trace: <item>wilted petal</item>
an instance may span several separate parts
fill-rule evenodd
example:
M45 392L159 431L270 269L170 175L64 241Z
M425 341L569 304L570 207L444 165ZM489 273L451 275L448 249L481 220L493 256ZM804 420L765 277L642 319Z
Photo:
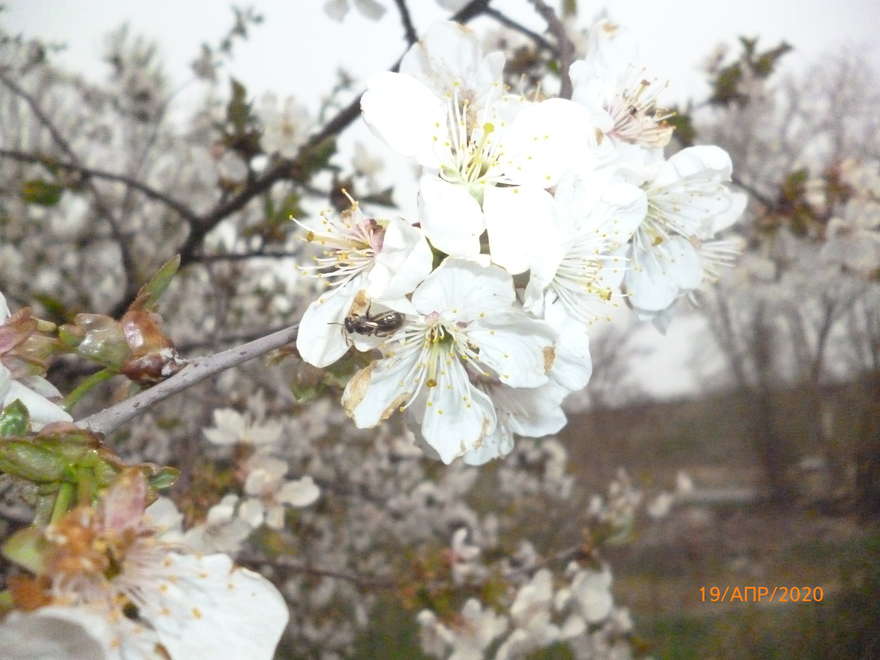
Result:
M343 393L342 404L346 411L353 419L357 428L371 428L392 415L398 407L408 401L419 384L406 379L419 356L418 351L413 351L408 354L395 356L395 359L385 359L372 363L354 375L349 381Z

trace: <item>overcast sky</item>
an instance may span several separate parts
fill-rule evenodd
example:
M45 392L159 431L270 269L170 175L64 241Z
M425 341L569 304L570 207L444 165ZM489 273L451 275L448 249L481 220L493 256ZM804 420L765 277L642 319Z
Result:
M785 39L797 49L785 59L785 68L799 70L826 53L849 46L880 67L880 40L876 37L880 16L880 0L736 0L673 0L661 3L643 0L616 0L610 4L610 18L632 29L640 40L641 53L657 77L669 78L671 100L703 97L707 88L698 67L718 43L735 44L738 35L757 36L767 48ZM404 50L403 34L393 0L381 0L389 10L380 22L371 22L353 10L340 26L322 13L323 0L240 0L239 5L253 5L266 19L237 50L230 72L247 84L252 95L269 89L282 95L294 94L314 108L336 80L335 73L340 66L362 79L388 67ZM0 16L7 30L66 44L65 58L68 69L99 77L106 71L101 59L105 34L127 21L136 32L156 40L175 86L191 78L189 66L203 42L216 43L231 25L230 5L220 0L7 0L7 11ZM692 321L675 322L666 338L648 332L646 341L663 349L638 364L645 388L654 395L669 396L692 393L699 384L688 362L695 329ZM493 0L492 5L539 31L544 27L526 0ZM423 31L431 22L447 15L433 0L409 0L417 30ZM355 125L345 137L346 144L357 138L378 151L387 162L394 159L363 127ZM585 22L604 6L580 0ZM413 208L407 201L414 189L403 185L398 198L405 211Z

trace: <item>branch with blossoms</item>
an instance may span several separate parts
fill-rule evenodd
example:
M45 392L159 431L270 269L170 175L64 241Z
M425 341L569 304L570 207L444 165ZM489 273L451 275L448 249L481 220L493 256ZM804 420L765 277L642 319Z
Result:
M591 380L590 332L620 306L663 326L675 304L712 283L736 255L735 246L718 238L742 213L746 198L730 190L732 161L720 147L696 146L663 156L674 129L657 99L665 86L638 65L629 33L605 19L592 26L579 60L570 27L543 2L533 2L556 42L525 32L545 53L507 68L503 50L488 50L465 22L487 11L489 0L449 1L454 20L434 23L418 41L406 3L395 2L410 46L395 66L369 79L364 92L316 131L303 104L267 95L255 103L239 81L231 81L228 103L200 123L195 135L215 141L196 155L211 167L184 181L211 197L169 190L148 178L87 165L36 96L11 79L5 84L49 133L54 150L13 144L0 157L32 174L20 191L23 203L50 208L84 187L110 227L127 283L111 314L72 312L49 296L42 299L52 319L39 318L27 307L12 314L0 296L0 470L29 485L35 523L4 542L3 555L31 575L9 582L0 639L22 639L48 625L72 630L64 643L136 653L142 643L174 659L205 653L270 658L281 635L342 654L353 646L357 626L320 627L341 601L351 622L361 621L378 600L358 592L383 586L402 608L417 612L425 652L440 657L514 657L557 643L614 652L628 646L630 622L610 596L611 575L598 550L626 532L640 498L625 477L566 523L581 535L574 547L536 549L520 531L474 507L475 465L495 470L496 490L525 509L531 496L562 504L574 488L560 443L548 438L568 423L562 403ZM359 117L391 149L419 168L417 217L376 210L369 194L340 190L333 140ZM143 152L176 144L159 136L164 106L150 90L161 75L149 68L149 48L136 43L115 61L123 96L94 94L138 123L156 121L155 133L144 130ZM261 274L259 286L285 293L276 307L205 294L193 282L223 278L234 292L256 259L289 257L300 267L296 293L310 299L300 318L273 265ZM279 329L213 355L191 358L179 351L168 327L184 320L188 311L200 342L209 332L195 310L211 309L215 342L244 339L225 331L226 318L283 320ZM62 395L45 377L58 356L89 362L99 368ZM232 369L275 351L275 369L253 370L274 396L224 384ZM164 437L178 423L187 434L154 465L130 449L145 438ZM130 210L139 195L153 205L142 230L123 235L111 199ZM119 384L117 402L74 422L71 411L102 394L109 380ZM145 262L168 260L147 279L134 267L143 235L163 237ZM332 177L331 208L314 214L305 198L328 188L321 178ZM286 240L291 233L316 250L309 266ZM180 508L159 493L174 484L179 470L184 469ZM302 600L293 619L273 580ZM231 563L247 543L257 550L240 555L273 579ZM176 403L194 409L171 422L159 413ZM206 47L196 72L209 78L215 63ZM544 93L554 66L562 84L558 98ZM374 18L385 8L374 0L353 3ZM342 433L357 440L344 450L327 439ZM333 0L326 7L339 19L350 3ZM245 33L250 14L238 12L235 34ZM217 237L232 219L233 246ZM210 397L221 392L246 412ZM516 449L519 465L500 460ZM326 395L341 393L341 411ZM519 72L522 89L506 84Z

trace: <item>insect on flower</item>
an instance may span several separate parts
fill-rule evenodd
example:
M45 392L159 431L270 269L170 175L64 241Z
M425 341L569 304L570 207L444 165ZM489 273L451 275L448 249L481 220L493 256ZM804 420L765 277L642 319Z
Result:
M348 333L370 336L384 337L392 334L402 326L404 321L404 315L395 311L391 311L383 312L377 315L371 315L368 309L366 314L352 314L346 317L343 324L345 329Z

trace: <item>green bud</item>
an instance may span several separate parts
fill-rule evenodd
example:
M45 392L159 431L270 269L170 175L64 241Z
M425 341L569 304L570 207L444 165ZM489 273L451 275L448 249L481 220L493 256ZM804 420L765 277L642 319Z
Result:
M56 482L62 480L65 476L68 462L61 456L28 440L12 439L8 440L0 440L0 471L34 482Z
M148 474L148 481L151 488L155 490L163 490L169 488L175 484L180 475L180 471L174 467L167 467L155 468L152 474Z
M13 403L10 404L0 412L0 437L19 436L26 434L29 427L29 413L26 407L20 400L16 399Z
M131 309L143 309L149 311L154 310L158 303L159 299L167 288L177 271L180 265L180 254L166 261L145 285L140 289Z
M51 549L51 545L45 538L41 530L35 527L27 527L17 532L7 539L0 549L5 558L37 575L45 573L47 554Z

